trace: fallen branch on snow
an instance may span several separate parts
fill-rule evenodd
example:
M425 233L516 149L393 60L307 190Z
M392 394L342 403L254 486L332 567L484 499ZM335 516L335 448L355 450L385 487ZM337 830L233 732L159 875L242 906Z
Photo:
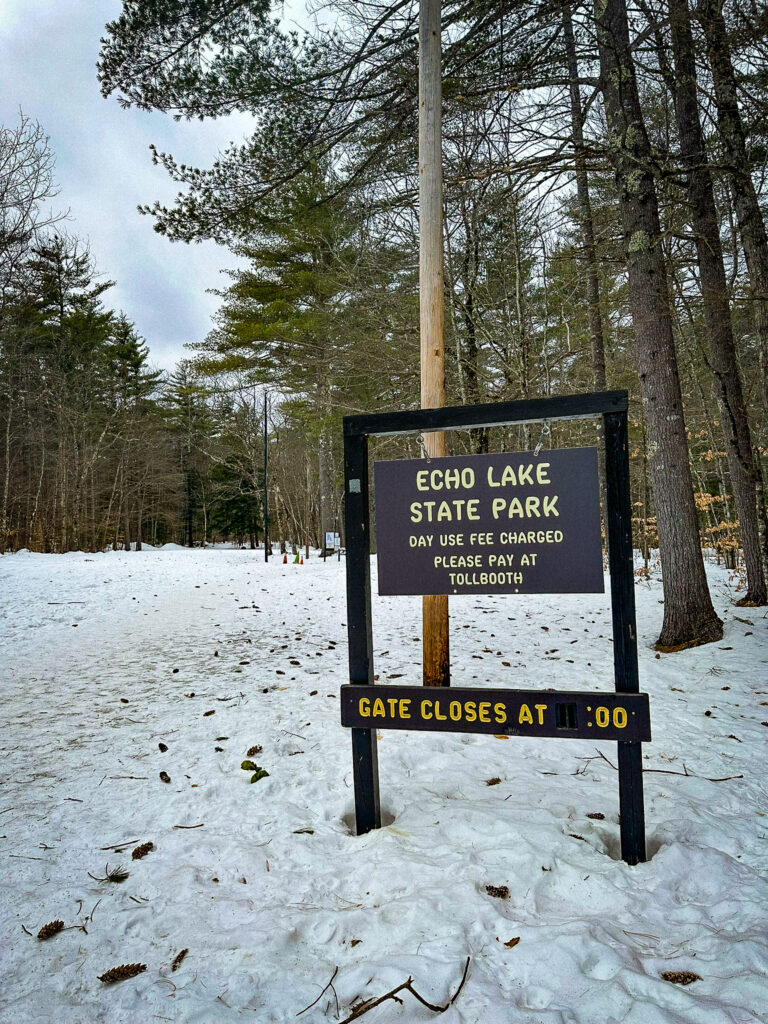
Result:
M643 773L650 773L667 774L680 776L697 778L715 783L744 778L743 774L719 778L705 777L689 771L683 762L683 772L663 769L642 768ZM574 773L571 773L575 775L584 774L589 764L594 760L603 760L615 771L619 770L601 751L597 751L596 755L584 758L582 757L576 758L586 763Z
M332 988L335 995L335 989L333 989L333 982L338 972L339 968L337 965L329 981L315 1000L295 1015L298 1017L314 1006L322 997L329 987ZM337 1001L337 1014L338 1012L338 999Z
M438 1005L430 1003L419 994L413 986L413 980L410 976L405 982L395 987L380 997L366 1000L357 1006L350 1015L339 1024L349 1024L378 1005L389 999L393 999L397 1002L402 1004L402 1000L398 998L397 992L408 991L424 1006L436 1013L446 1012L458 997L465 983L471 959L468 955L461 981L454 995L445 1005Z

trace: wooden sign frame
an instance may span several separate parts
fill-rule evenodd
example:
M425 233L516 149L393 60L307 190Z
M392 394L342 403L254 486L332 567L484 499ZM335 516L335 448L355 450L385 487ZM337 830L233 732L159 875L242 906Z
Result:
M479 428L534 422L602 417L605 449L606 505L614 658L614 686L616 694L639 694L628 446L628 394L624 390L501 403L349 416L344 418L346 579L350 687L374 687L373 645L371 611L368 436ZM621 848L622 858L631 865L646 861L641 740L617 741ZM381 826L376 728L397 727L372 718L369 729L348 722L352 737L356 827L359 835ZM542 690L539 695L566 702L569 693ZM489 688L482 691L493 702L495 695L514 692ZM383 685L374 689L383 695L395 688ZM439 695L443 688L429 688L424 695ZM568 735L565 729L547 735ZM350 707L345 696L341 705ZM596 704L601 694L594 693Z

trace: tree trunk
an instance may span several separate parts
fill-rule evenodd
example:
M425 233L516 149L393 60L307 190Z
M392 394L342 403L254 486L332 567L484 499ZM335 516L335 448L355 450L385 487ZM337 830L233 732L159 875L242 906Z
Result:
M330 442L326 420L323 424L320 432L318 450L319 506L321 549L323 556L325 556L326 546L326 538L331 516L332 500L330 490L330 472L329 468L330 454ZM328 411L328 406L323 411L324 421Z
M7 400L4 452L4 475L2 504L0 514L0 554L4 554L10 537L8 513L9 507L10 470L11 460L11 435L12 413L13 408L11 392L6 394Z
M566 5L563 9L563 24L570 85L570 101L579 222L582 244L582 259L586 274L587 307L594 389L598 391L606 391L606 373L604 335L601 311L598 267L583 134L584 115L580 95L578 67L570 8Z
M191 472L187 467L186 472L186 513L185 517L186 521L186 545L190 548L194 547L193 528L192 482L192 476Z
M633 321L637 365L648 437L650 469L656 507L665 602L663 627L656 646L660 649L682 649L722 638L722 623L715 613L709 594L700 547L679 378L670 316L669 297L655 184L650 166L651 150L642 115L630 47L625 0L595 0L603 99L607 121L609 153L616 175L629 280L629 300Z
M694 231L708 340L710 365L715 377L726 447L727 462L733 488L747 575L747 595L738 603L748 605L764 605L768 600L762 562L757 511L757 484L749 425L737 360L715 200L698 110L694 45L687 0L668 0L676 76L675 107L683 164L686 170L691 223Z
M768 416L768 238L752 177L749 159L747 154L744 129L738 105L736 84L726 27L722 12L722 0L701 0L697 9L697 16L704 32L709 63L713 78L719 132L727 155L732 182L733 203L735 209L750 281L750 287L760 360L763 412Z

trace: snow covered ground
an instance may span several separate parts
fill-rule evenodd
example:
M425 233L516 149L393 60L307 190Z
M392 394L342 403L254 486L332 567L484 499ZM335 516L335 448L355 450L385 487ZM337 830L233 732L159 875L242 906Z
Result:
M344 562L265 563L259 551L170 549L135 553L6 556L0 559L0 697L5 714L0 775L0 1020L4 1022L289 1022L312 1022L344 1020L361 999L379 996L408 979L429 1002L444 1004L454 994L469 956L467 980L456 1002L440 1018L406 991L362 1015L366 1024L439 1020L449 1024L754 1024L768 1019L768 797L765 768L768 737L768 633L764 609L736 609L726 572L710 569L715 605L726 621L722 643L658 658L651 649L663 616L659 580L637 584L642 688L650 693L654 742L644 746L649 862L630 868L619 859L617 775L588 742L386 731L379 741L381 792L389 826L360 838L350 833L352 805L350 736L338 723L338 687L346 678ZM459 685L612 689L609 596L456 598L451 602L453 679ZM382 681L419 682L420 599L374 598L375 670ZM147 971L112 986L97 980L109 968L139 961ZM239 764L255 744L263 749L251 759L270 773L255 784ZM662 971L693 971L702 978L685 987L662 980ZM68 928L44 942L35 937L41 926L59 918ZM107 865L130 872L123 882L105 881ZM154 850L134 861L131 850L151 840ZM508 887L508 900L489 895L485 886ZM170 966L182 948L189 951L177 971ZM615 764L615 744L601 750Z

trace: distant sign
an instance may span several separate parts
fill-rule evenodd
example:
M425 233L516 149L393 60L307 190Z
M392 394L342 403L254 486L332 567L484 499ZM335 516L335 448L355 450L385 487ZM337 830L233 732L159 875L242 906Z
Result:
M537 457L530 453L511 453L432 459L385 461L375 463L376 528L379 594L385 595L407 594L556 593L601 593L604 589L596 448L550 449Z

